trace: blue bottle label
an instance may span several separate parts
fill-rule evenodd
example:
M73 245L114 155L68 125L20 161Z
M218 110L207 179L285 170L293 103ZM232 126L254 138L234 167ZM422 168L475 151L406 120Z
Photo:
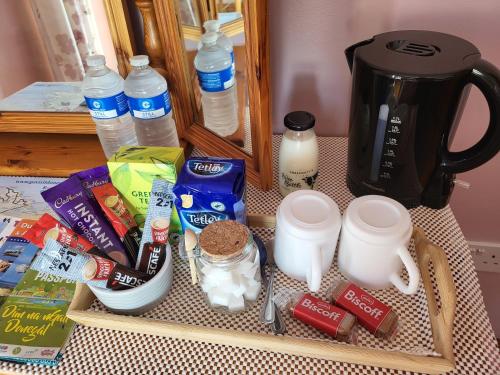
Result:
M204 91L211 92L219 92L228 89L234 85L234 71L232 65L223 70L216 72L204 72L197 70L197 73L200 86Z
M90 113L93 118L100 119L109 119L118 117L126 114L129 110L126 97L124 91L113 96L108 97L104 98L95 98L85 97L86 102Z
M137 118L144 119L153 119L161 117L167 115L171 110L171 104L170 97L168 91L161 94L154 97L148 98L138 98L128 97L128 104L130 108L132 115Z

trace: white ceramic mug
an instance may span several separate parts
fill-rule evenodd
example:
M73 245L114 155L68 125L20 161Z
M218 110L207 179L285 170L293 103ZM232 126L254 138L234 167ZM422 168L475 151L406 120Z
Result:
M341 216L337 204L329 197L321 192L309 190L298 190L286 196L278 208L276 215L276 223L274 247L274 259L279 269L288 276L302 281L306 281L310 290L315 292L320 289L321 279L331 266L334 256L341 225Z
M369 195L352 200L344 214L338 256L338 266L343 275L360 286L371 289L383 289L392 285L405 294L415 294L418 288L420 276L418 269L408 250L408 246L413 229L410 216L405 207L395 200L383 196ZM400 275L403 264L407 270L409 278L409 284L405 283Z

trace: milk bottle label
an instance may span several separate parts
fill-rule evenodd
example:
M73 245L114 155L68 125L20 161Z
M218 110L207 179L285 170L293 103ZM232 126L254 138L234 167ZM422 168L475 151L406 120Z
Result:
M161 117L170 113L171 109L171 104L170 97L168 91L161 94L154 97L148 98L138 98L128 97L128 104L133 116L140 119L153 119Z
M207 92L218 92L226 90L234 85L234 70L232 65L222 70L217 72L205 72L198 70L197 71L198 78L201 89Z
M113 96L108 97L104 98L93 98L85 96L85 99L90 113L93 118L98 119L109 119L118 117L126 114L129 110L126 97L123 91Z
M296 190L305 189L315 189L318 175L318 170L308 169L310 170L292 170L282 171L279 177L281 188L288 193L292 192Z

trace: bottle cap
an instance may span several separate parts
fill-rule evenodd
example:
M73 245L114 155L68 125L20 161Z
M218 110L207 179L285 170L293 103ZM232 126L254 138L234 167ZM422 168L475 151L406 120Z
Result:
M201 38L202 43L205 44L212 44L216 42L218 38L218 36L216 33L212 32L208 32L204 34L203 34Z
M314 127L315 123L315 117L311 113L304 111L295 111L287 114L284 118L284 125L289 129L296 131L304 131Z
M204 22L203 27L204 27L206 32L218 32L220 28L220 22L217 20L208 20Z
M93 55L88 57L87 58L87 66L89 67L93 67L102 66L106 64L105 56L103 55Z
M130 60L129 60L132 67L140 67L149 65L149 59L147 55L138 55L131 57Z

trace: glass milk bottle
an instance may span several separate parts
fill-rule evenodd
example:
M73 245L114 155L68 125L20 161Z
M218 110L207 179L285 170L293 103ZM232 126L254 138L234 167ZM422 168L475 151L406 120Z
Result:
M294 191L304 189L315 189L318 172L318 157L319 155L317 139L313 128L315 124L315 117L310 113L303 111L296 111L287 114L284 119L284 124L287 129L283 135L280 147L279 158L279 186L281 194L285 196Z

